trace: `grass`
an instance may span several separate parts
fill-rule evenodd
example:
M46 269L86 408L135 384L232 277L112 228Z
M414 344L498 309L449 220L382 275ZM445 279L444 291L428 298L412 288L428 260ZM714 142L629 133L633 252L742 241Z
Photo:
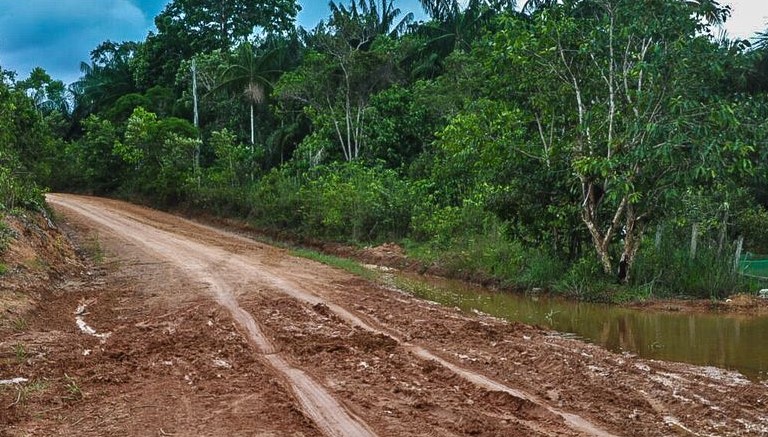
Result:
M9 408L15 405L23 405L33 396L41 393L48 389L49 383L43 380L36 380L21 384L16 384L16 400L12 404L8 406Z
M18 332L22 332L26 330L28 328L28 324L26 320L22 317L17 317L12 319L11 320L11 325L14 330Z
M65 399L74 401L82 399L84 395L81 388L78 384L76 380L65 373L64 378L65 384L65 388L68 394L68 395Z
M101 244L100 239L98 233L93 233L88 236L82 243L82 248L90 259L97 263L102 263L105 258L105 254Z
M20 344L16 344L13 348L14 354L18 363L23 363L27 360L28 353L25 346L23 344L19 343Z
M378 273L365 267L356 261L348 259L325 254L312 250L301 248L290 249L290 255L312 260L334 267L341 269L350 273L372 281L377 279L379 275Z
M0 263L0 276L1 276L5 275L8 271L8 268L6 264L2 263Z

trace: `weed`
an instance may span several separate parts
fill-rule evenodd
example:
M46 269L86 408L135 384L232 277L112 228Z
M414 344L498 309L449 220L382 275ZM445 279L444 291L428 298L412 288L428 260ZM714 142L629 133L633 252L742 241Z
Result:
M560 312L553 309L552 309L545 314L545 318L549 324L550 326L554 326L554 316Z
M41 380L36 380L30 382L16 385L16 389L17 393L15 402L12 403L9 407L16 405L22 405L26 403L33 395L41 393L45 391L48 387L48 382Z
M82 247L85 252L90 259L97 263L101 263L104 261L105 255L102 247L100 241L98 233L94 233L87 237L83 243Z
M17 237L13 229L9 227L7 223L0 217L0 255L7 250L9 246L11 241Z
M330 255L323 254L318 252L306 249L294 249L290 251L292 255L312 260L341 269L353 274L369 280L374 280L379 276L376 272L363 266L359 263L355 261Z
M5 275L8 271L8 268L6 264L0 263L0 276L1 276Z
M71 400L79 400L83 398L83 394L82 390L75 379L71 377L65 373L64 377L65 381L65 387L69 395L64 399Z
M24 345L20 343L14 346L13 349L17 362L21 363L25 362L27 357L28 353Z
M42 271L46 270L49 266L48 262L42 258L38 256L25 261L24 263L30 270L35 271Z
M17 317L12 319L11 320L11 324L13 329L18 332L22 332L26 330L28 326L27 320L22 317Z

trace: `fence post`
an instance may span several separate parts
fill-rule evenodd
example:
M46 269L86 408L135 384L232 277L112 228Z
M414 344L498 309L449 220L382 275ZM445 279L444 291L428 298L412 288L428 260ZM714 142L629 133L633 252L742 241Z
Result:
M662 239L663 227L660 223L657 228L656 230L655 241L655 248L658 249L661 245Z
M734 264L733 268L734 272L739 272L739 265L743 247L744 237L740 236L737 242L737 246L734 260Z
M690 257L691 259L695 258L697 250L698 237L699 231L698 227L698 223L694 223L692 227L692 230L690 246Z
M724 245L727 230L729 215L729 211L727 208L724 212L720 232L718 239L718 248L717 252L718 258L721 256Z

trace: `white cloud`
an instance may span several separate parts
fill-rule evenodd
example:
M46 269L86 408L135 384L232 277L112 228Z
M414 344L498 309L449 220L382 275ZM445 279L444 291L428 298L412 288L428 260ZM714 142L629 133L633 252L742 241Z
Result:
M768 0L726 0L721 3L732 7L732 15L726 23L725 27L728 33L731 38L750 38L754 36L755 32L760 32L768 29Z

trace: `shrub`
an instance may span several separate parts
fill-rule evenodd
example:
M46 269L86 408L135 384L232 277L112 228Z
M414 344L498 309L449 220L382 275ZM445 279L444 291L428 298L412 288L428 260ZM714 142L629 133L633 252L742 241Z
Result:
M356 162L350 163L338 163L315 168L301 188L300 193L301 202L302 231L309 235L317 235L329 238L366 242L403 238L410 228L411 206L413 201L408 183L400 179L396 171L375 167L367 167Z

